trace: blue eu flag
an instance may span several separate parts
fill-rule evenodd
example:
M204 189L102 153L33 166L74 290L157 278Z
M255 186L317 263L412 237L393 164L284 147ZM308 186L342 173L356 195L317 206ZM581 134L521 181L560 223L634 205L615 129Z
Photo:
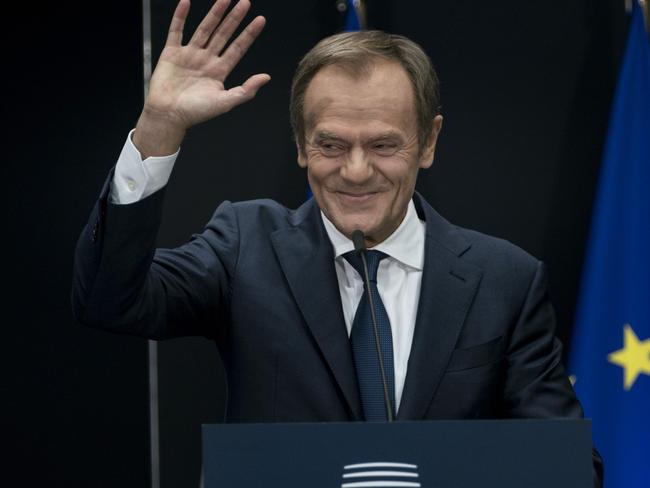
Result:
M356 31L361 30L361 24L358 11L359 5L359 0L347 0L347 6L348 4L346 19L345 27L345 31Z
M587 415L593 419L594 442L604 458L605 488L650 488L650 44L644 26L642 9L635 3L626 50L615 95L600 173L569 362L569 371L575 375L575 388Z

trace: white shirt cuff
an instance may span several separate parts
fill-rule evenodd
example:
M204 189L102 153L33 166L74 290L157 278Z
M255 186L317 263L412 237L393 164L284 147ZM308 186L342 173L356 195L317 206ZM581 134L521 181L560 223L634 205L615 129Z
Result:
M169 179L180 149L170 156L156 156L148 157L143 161L140 153L131 140L134 128L129 133L116 165L113 180L111 185L110 200L112 204L127 204L134 203L147 197L165 186Z

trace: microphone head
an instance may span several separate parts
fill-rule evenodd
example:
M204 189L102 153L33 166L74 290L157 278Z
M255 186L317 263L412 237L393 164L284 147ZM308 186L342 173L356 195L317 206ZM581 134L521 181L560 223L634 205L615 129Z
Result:
M355 251L360 252L360 251L364 251L366 248L365 244L364 235L362 231L358 229L354 230L351 237L354 245Z

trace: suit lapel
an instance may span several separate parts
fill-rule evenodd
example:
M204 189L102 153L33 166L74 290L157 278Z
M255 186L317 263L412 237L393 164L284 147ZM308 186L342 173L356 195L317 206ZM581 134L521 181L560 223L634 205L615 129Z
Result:
M292 217L292 226L275 232L271 235L274 249L293 295L322 354L344 396L355 421L362 418L358 385L349 341L342 311L339 288L334 265L334 257L331 243L323 226L319 211L312 199L299 208Z
M400 406L397 417L398 420L415 420L424 418L449 361L482 275L481 269L459 258L471 246L451 225L433 210L417 193L414 198L418 213L426 222L425 257L420 296L412 346L409 358L406 378Z

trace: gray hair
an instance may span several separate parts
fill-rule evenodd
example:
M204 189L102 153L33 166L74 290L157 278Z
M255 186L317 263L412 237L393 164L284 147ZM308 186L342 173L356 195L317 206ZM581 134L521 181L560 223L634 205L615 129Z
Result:
M295 140L301 152L304 151L305 135L304 101L307 88L314 76L323 68L332 65L340 67L356 77L367 74L377 60L395 61L403 67L409 78L413 89L418 131L418 141L420 152L424 148L433 127L433 119L440 113L439 100L439 81L430 59L419 45L403 36L391 34L375 30L340 33L323 39L302 58L293 77L290 101L290 118Z

